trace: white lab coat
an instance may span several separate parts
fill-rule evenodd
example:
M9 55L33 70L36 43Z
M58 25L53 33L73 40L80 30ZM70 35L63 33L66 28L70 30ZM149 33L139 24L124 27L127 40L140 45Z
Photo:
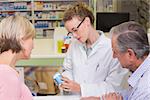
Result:
M63 75L71 79L80 84L81 90L81 96L99 96L106 93L118 90L120 87L120 86L125 74L127 73L127 70L123 69L117 59L114 59L112 55L111 41L100 31L98 31L102 33L101 34L99 38L96 42L97 42L95 46L93 47L91 52L88 58L85 49L83 48L83 44L82 44L78 41L77 40L72 42L69 48L66 56L64 60L63 67L64 70Z

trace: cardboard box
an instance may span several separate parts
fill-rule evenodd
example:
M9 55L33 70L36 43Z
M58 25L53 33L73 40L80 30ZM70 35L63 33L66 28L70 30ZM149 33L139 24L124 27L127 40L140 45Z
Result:
M39 87L39 89L38 93L43 94L57 94L59 91L58 87L56 86L53 79L53 75L60 70L58 69L60 68L50 67L48 68L46 67L42 68L39 68L35 70L35 77Z

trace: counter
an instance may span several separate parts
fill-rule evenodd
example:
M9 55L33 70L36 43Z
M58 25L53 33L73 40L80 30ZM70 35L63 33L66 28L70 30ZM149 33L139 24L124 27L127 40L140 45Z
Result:
M80 100L80 97L78 96L35 96L33 100Z

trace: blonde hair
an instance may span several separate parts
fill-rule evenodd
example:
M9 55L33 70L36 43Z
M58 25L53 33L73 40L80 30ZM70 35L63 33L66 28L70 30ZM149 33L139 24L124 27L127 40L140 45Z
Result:
M16 15L17 16L10 16L3 19L0 24L0 53L5 52L3 51L8 51L10 49L13 51L11 52L15 52L17 53L21 51L22 49L20 42L21 39L27 39L31 37L33 38L35 35L35 29L32 23L27 19L25 17Z

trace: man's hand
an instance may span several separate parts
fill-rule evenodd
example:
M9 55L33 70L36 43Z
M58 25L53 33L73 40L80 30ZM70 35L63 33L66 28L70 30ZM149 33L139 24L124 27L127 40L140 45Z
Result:
M83 97L79 100L100 100L100 97L97 97L92 96L88 97Z
M116 93L108 93L110 94L106 94L101 97L102 98L98 97L91 96L89 97L83 97L79 100L123 100L122 96Z
M122 96L116 93L108 93L110 94L106 94L102 96L102 100L123 100Z
M72 80L68 79L68 78L63 76L62 79L64 81L61 85L60 87L65 91L68 91L80 93L81 89L80 90L80 85Z

